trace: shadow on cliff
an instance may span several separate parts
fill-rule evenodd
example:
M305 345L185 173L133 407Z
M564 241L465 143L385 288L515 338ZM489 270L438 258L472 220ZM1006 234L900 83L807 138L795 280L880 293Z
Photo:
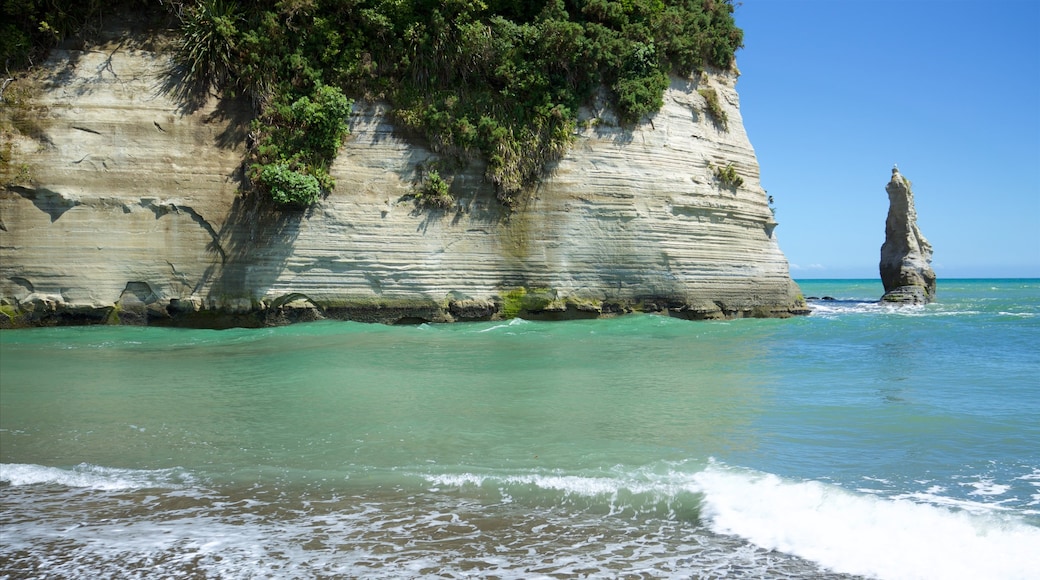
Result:
M233 308L255 307L255 302L264 296L285 269L288 259L292 255L302 222L312 210L300 211L285 211L275 208L272 203L256 193L239 195L234 201L222 228L218 233L226 258L210 288L208 299L211 304L215 303Z
M247 185L244 162L229 178L239 184L239 189L246 191L235 198L220 230L214 233L214 242L209 249L221 253L221 266L209 269L197 288L210 287L206 299L209 306L221 310L242 311L255 308L284 270L299 233L301 223L311 211L286 211L276 208L273 203ZM205 123L219 123L224 129L216 135L214 144L221 149L235 149L247 146L251 121L254 117L255 108L248 98L224 98L214 93L209 82L192 82L184 68L171 60L164 69L155 92L177 103L177 114L184 116L201 114Z
M224 130L216 135L216 146L222 149L233 149L243 146L249 137L251 124L255 115L253 107L248 99L241 97L234 99L224 99L212 94L208 88L191 84L185 80L183 71L172 64L163 75L162 80L156 88L156 93L177 103L177 114L185 116L197 113L212 101L216 102L211 111L205 115L205 124L217 123L224 126Z
M52 66L46 76L46 84L61 87L67 97L78 98L97 90L98 86L113 81L122 83L123 80L113 66L113 60L116 53L136 46L131 37L108 38L104 35L99 35L94 42L108 41L109 44L97 50L91 50L82 37L66 38L51 54L49 60L64 59L64 67ZM106 54L106 58L92 70L81 70L83 57L92 52L102 54Z
M163 68L155 89L156 93L172 100L178 104L177 113L183 115L189 115L198 111L212 99L217 97L211 92L209 83L192 82L186 69L171 59Z
M209 86L189 82L183 68L171 62L165 69L155 90L157 94L173 100L177 105L177 114L183 116L196 114L206 107L210 102L215 101L213 108L204 118L205 123L221 123L225 129L219 133L215 144L222 149L233 149L246 144L251 122L254 117L254 108L246 97L231 98L223 98L213 93Z

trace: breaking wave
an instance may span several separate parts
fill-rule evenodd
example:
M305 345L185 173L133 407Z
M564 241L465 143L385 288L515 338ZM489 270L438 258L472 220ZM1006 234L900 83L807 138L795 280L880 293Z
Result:
M114 491L156 488L174 488L192 484L193 479L187 471L180 469L142 470L113 468L87 464L81 464L68 469L31 464L6 464L0 464L0 482L13 486L22 486L51 484L72 488L84 488L102 491Z

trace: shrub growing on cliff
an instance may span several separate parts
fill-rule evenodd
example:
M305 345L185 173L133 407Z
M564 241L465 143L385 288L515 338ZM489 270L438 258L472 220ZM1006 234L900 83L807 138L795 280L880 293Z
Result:
M744 184L743 178L738 175L735 168L731 162L724 167L715 167L714 172L715 176L725 187L738 188Z
M308 94L304 94L293 100L289 100L288 96L275 99L264 108L253 127L257 146L263 155L274 155L318 166L327 166L335 157L344 139L349 132L348 122L352 104L337 87L320 85Z
M181 15L181 37L173 60L181 67L186 84L194 89L206 91L211 85L223 90L235 74L235 69L238 63L237 48L238 27L244 20L237 3L230 0L205 0L183 8Z
M421 182L418 186L414 195L416 202L420 207L435 209L449 209L455 201L453 196L449 193L449 185L441 176L438 170L429 170L426 174Z
M698 92L705 100L707 105L707 110L710 115L716 124L724 130L728 130L728 116L726 112L722 107L719 101L718 92L713 88L708 89L699 89Z
M351 103L336 87L318 86L310 96L304 95L291 102L277 100L268 105L260 117L253 124L253 137L255 144L250 175L271 197L278 205L291 208L309 205L318 199L322 190L330 190L335 182L327 172L349 130L348 123ZM303 180L295 175L309 178Z
M260 166L255 179L260 188L268 193L270 199L280 206L288 208L306 208L319 199L322 189L317 178L304 172L294 170L287 164L278 163Z

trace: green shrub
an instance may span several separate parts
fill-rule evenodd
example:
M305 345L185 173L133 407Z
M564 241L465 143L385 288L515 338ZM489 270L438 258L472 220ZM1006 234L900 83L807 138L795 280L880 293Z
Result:
M321 194L321 187L318 180L315 176L291 169L287 164L270 164L258 168L257 182L260 188L268 193L271 200L278 206L297 209L306 208L318 200Z
M732 163L731 163L722 168L718 167L714 167L714 172L715 176L724 186L732 188L738 188L742 186L744 182L742 177L738 175L735 168Z
M237 49L238 27L243 21L236 2L229 0L202 0L193 5L185 6L181 16L181 36L174 58L175 62L180 66L188 85L199 90L205 90L212 86L222 89L226 88L230 80L235 77L235 70L238 63Z
M717 91L713 88L708 89L699 89L698 92L705 100L707 105L707 110L710 115L716 124L724 130L728 130L728 115L721 106Z
M288 103L276 101L266 107L262 115L253 122L254 143L250 176L268 192L277 205L285 207L300 207L316 201L320 196L320 192L332 189L334 181L327 171L349 131L348 121L352 103L336 87L318 86L310 96L302 96ZM288 172L307 177L306 187L295 177L285 179L275 176ZM270 168L283 168L276 171Z
M330 161L334 159L346 136L349 132L348 123L352 103L338 88L330 86L319 86L311 96L302 96L287 107L278 111L278 117L283 124L283 130L279 136L285 139L289 148L300 152L311 162Z
M663 73L655 71L644 77L619 79L613 87L616 96L619 118L625 123L635 123L645 116L657 111L663 106L663 94L668 85L668 77Z
M414 194L415 201L420 207L432 209L450 209L454 203L454 198L449 191L449 185L440 175L439 171L435 170L428 170L421 183Z

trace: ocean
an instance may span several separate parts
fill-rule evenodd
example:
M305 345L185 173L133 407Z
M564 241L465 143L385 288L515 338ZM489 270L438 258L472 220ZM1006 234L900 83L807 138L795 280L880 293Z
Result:
M881 284L873 280L799 281L814 311L807 317L698 322L648 315L565 322L512 321L397 327L328 321L265 329L197 330L130 327L67 327L0 331L0 578L762 578L1007 579L1040 577L1040 280L939 280L937 303L919 308L880 305Z

